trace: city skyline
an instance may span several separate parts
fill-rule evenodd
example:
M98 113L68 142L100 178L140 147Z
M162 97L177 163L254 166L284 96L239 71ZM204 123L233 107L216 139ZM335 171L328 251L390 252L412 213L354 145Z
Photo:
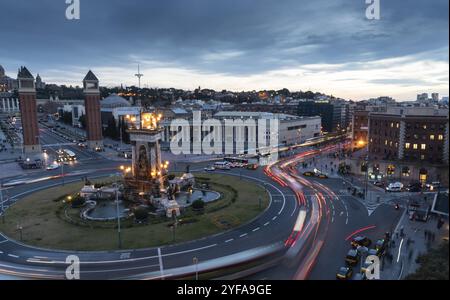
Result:
M9 76L15 77L15 71L21 65L27 65L33 74L39 73L47 83L78 85L86 69L91 69L103 79L104 86L137 85L136 70L139 63L143 74L142 86L166 88L172 87L192 90L200 86L217 90L227 89L231 91L277 89L287 88L292 91L311 90L347 99L360 100L386 95L391 96L400 101L415 99L417 94L424 92L436 92L443 96L448 96L448 1L436 1L432 7L418 0L405 6L399 1L381 2L381 20L367 20L365 16L366 2L322 1L306 2L290 1L281 7L273 1L258 1L237 1L234 5L201 1L163 3L119 2L109 5L104 1L81 1L81 20L67 20L64 14L67 4L43 0L30 3L26 1L8 1L2 6L6 13L0 22L2 28L20 18L20 25L5 32L4 40L8 42L0 49L1 63Z

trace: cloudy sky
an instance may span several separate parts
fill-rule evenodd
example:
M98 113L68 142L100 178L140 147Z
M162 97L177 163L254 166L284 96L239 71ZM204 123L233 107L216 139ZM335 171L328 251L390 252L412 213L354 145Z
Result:
M399 100L415 99L417 92L438 92L445 97L449 92L449 79L448 0L381 0L381 20L369 20L365 18L366 0L114 0L81 0L81 20L67 20L65 16L66 0L0 0L0 64L4 66L8 75L15 77L19 65L27 65L33 74L40 73L45 82L78 85L88 69L92 69L104 86L137 85L137 80L134 76L139 62L143 75L142 84L149 87L204 88L239 90L281 89L285 87L291 90L312 90L356 100L385 95L392 96Z

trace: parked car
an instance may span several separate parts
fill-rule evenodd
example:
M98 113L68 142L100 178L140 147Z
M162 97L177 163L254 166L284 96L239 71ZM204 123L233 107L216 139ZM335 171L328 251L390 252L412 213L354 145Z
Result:
M316 175L318 178L323 179L327 179L328 177L326 174L320 173Z
M347 254L346 258L345 259L346 263L350 266L352 266L356 265L359 261L360 256L357 250L355 249L350 249Z
M213 166L208 166L210 167L205 167L204 170L207 171L215 171L215 167Z
M347 280L351 278L353 274L353 271L351 267L340 267L336 275L336 278L339 280Z
M360 246L369 247L371 243L371 240L368 238L364 236L356 236L356 237L352 239L351 243L352 247L356 249L356 248Z
M308 172L304 172L303 175L309 177L314 176L314 173L310 171L306 171Z

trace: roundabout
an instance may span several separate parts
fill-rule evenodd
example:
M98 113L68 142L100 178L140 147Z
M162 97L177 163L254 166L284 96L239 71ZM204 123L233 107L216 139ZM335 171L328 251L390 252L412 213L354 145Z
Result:
M98 221L81 218L81 212L84 208L73 207L67 202L82 186L82 182L76 182L60 187L55 187L39 191L23 198L5 212L5 224L0 224L0 231L10 238L21 241L25 244L33 246L54 249L85 251L118 250L117 237L117 220L113 217L116 213L114 202L98 204L101 210L106 210L113 215L111 220ZM174 220L168 218L164 216L149 215L147 222L143 224L138 223L133 216L122 219L122 249L134 249L154 247L183 242L202 238L235 228L253 219L266 209L269 203L269 197L262 187L247 181L242 182L237 177L222 175L210 175L206 178L199 177L199 181L208 179L209 187L216 192L210 192L216 196L215 201L205 201L204 210L198 211L189 206L183 208L183 212L177 219L177 228L173 229ZM110 178L99 178L95 182L104 182ZM261 195L261 207L258 198L251 195ZM20 233L17 229L18 225L22 228Z

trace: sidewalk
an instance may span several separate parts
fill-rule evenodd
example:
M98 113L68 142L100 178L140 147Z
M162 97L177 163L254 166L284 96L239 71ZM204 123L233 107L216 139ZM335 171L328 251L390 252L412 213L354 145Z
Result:
M441 229L437 229L438 216L431 216L427 222L412 221L407 216L405 211L392 237L394 244L389 250L390 255L386 255L384 259L384 268L381 273L381 279L386 280L394 280L403 279L408 275L415 272L420 265L415 262L418 256L427 252L430 248L438 246L444 239L449 237L448 220L444 224ZM388 258L392 255L392 261ZM403 230L404 235L400 236Z

